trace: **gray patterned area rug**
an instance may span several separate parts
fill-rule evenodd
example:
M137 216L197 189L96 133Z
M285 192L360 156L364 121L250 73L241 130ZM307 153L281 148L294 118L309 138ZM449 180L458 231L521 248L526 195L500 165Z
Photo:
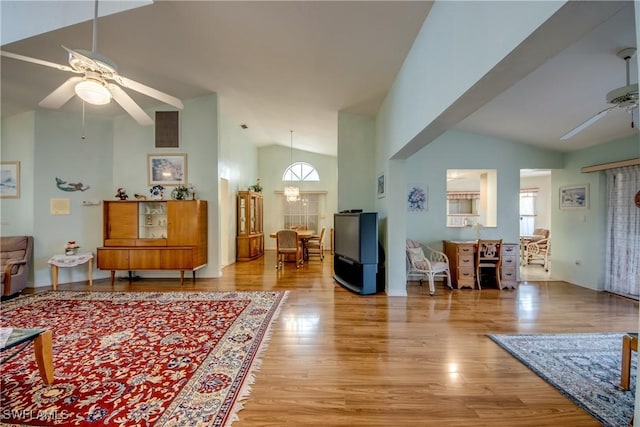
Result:
M536 334L504 335L488 334L491 339L590 414L606 427L627 427L633 415L636 375L636 353L632 353L631 390L625 391L620 388L622 333L589 334Z

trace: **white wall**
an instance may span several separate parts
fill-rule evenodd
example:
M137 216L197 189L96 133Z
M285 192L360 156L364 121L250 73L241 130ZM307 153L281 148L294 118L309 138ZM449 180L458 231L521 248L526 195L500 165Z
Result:
M551 174L544 176L521 177L520 182L520 189L537 188L538 190L538 194L536 198L536 209L535 228L544 228L552 231L551 216L551 198L552 194L551 189Z
M282 204L284 184L281 177L290 163L291 155L291 149L277 144L259 148L259 174L263 187L264 230L265 234L265 249L276 249L275 239L269 238L269 234L283 228L284 213ZM320 219L320 226L326 226L326 236L329 237L329 231L333 226L333 213L337 212L337 161L336 157L319 154L293 149L293 162L301 161L309 163L317 169L320 178L320 182L302 182L298 185L301 191L315 191L328 192L325 196L325 216Z

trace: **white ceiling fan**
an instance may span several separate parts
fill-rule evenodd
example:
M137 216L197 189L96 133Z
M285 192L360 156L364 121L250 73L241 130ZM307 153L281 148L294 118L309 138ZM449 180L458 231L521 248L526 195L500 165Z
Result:
M566 140L571 138L598 120L605 116L610 112L618 108L624 109L632 116L631 127L635 126L633 120L633 111L638 108L639 102L639 98L638 83L630 84L630 61L634 56L636 52L636 48L625 48L618 52L617 56L625 61L626 65L626 85L622 87L613 90L606 94L606 102L613 105L601 111L561 137L560 140Z
M62 46L68 53L68 66L0 50L0 55L9 58L20 60L74 73L79 75L70 78L46 97L39 103L40 107L55 109L60 108L76 94L84 101L94 105L101 105L108 104L112 98L130 115L141 125L153 125L153 120L121 87L127 88L156 99L179 109L183 109L183 103L177 98L118 74L116 64L108 58L96 52L97 36L98 0L96 0L94 10L92 51L77 49L72 49Z

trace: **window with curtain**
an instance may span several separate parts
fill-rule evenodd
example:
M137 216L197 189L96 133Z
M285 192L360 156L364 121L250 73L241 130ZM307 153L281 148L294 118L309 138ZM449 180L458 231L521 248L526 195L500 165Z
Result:
M296 201L287 202L286 197L283 197L284 227L286 229L300 226L310 230L319 231L320 205L320 194L310 194L302 192L298 200Z
M640 165L612 169L605 171L607 183L607 230L605 254L605 290L618 294L638 299L640 295L640 209L635 206L634 199L635 194L640 188Z
M538 188L520 189L519 209L520 215L520 235L523 236L532 235L535 228L536 208L536 200L538 193Z

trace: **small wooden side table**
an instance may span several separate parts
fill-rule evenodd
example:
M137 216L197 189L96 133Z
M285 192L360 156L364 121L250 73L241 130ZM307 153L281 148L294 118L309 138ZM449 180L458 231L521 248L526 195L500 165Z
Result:
M638 333L628 333L623 336L622 343L622 352L621 375L621 388L628 391L630 384L630 376L631 360L632 350L637 352L638 346Z
M72 267L83 264L88 263L88 270L89 286L92 287L93 267L93 259L94 257L92 253L82 253L84 254L68 255L55 255L50 258L48 262L51 266L53 290L57 290L58 282L58 267Z

